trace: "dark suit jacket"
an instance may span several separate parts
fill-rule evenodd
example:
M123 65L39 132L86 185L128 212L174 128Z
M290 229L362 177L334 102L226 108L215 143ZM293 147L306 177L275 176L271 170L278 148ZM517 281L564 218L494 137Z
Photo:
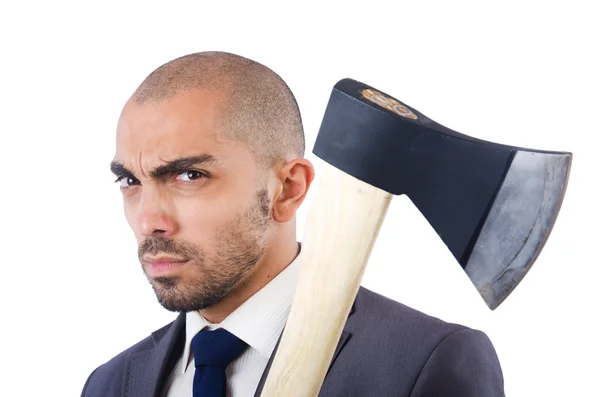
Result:
M493 397L504 396L501 366L492 343L483 332L434 318L361 287L353 306L319 396L324 397ZM176 320L97 368L88 378L81 397L159 397L164 383L182 352L185 326L185 315L181 314ZM254 396L259 397L270 366L270 361Z

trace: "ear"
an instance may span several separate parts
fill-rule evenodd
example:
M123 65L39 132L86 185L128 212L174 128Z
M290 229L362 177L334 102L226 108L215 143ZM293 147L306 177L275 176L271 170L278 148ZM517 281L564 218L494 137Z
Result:
M315 176L314 168L311 162L303 158L299 158L285 164L277 173L278 185L278 190L273 202L273 217L275 221L283 223L291 220L295 215L297 210L305 199L311 184Z

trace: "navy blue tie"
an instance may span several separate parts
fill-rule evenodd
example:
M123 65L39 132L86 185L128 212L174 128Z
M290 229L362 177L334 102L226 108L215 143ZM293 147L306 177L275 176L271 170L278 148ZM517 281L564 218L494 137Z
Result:
M218 329L213 331L203 330L194 336L191 342L191 347L194 355L195 365L196 366L193 384L193 397L226 397L227 383L225 371L228 365L235 359L241 355L248 345L234 335L224 329Z

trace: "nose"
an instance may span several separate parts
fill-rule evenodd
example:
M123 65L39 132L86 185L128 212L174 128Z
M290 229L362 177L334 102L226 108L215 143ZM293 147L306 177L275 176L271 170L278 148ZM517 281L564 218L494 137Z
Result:
M160 191L159 189L146 187L142 193L140 198L136 223L137 230L140 235L144 237L160 234L167 237L172 235L176 232L177 226L170 210L168 201Z

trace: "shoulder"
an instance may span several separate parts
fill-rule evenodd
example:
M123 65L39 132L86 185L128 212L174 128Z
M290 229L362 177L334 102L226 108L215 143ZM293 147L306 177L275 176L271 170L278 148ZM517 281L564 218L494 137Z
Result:
M155 347L156 345L178 321L182 320L181 316L175 320L159 329L151 333L151 335L138 342L116 355L106 362L97 367L89 376L86 381L81 395L82 397L93 396L107 396L117 390L121 389L126 366L132 357Z
M364 326L356 330L360 333L366 324L371 324L369 333L373 333L373 329L381 329L384 334L401 334L405 338L417 337L420 339L427 338L438 340L454 332L469 329L462 325L445 321L415 309L372 291L361 286L354 305L353 321Z
M361 286L355 302L354 311L348 319L346 328L350 333L355 346L365 354L371 354L375 357L385 357L389 363L407 365L403 360L410 356L410 365L421 368L433 356L448 357L454 353L470 353L472 359L474 355L487 356L491 361L496 361L495 353L491 341L483 331L470 328L464 325L448 322L415 309L369 290Z
M354 311L348 320L347 329L351 335L347 343L348 357L362 356L370 363L373 372L379 374L386 373L395 379L403 381L396 386L400 388L412 385L420 392L436 385L447 387L464 392L456 395L471 396L502 396L503 378L499 361L491 341L484 332L463 325L445 321L412 308L369 290L361 286L355 302ZM441 395L444 391L435 389L432 395ZM479 395L476 390L483 391Z

